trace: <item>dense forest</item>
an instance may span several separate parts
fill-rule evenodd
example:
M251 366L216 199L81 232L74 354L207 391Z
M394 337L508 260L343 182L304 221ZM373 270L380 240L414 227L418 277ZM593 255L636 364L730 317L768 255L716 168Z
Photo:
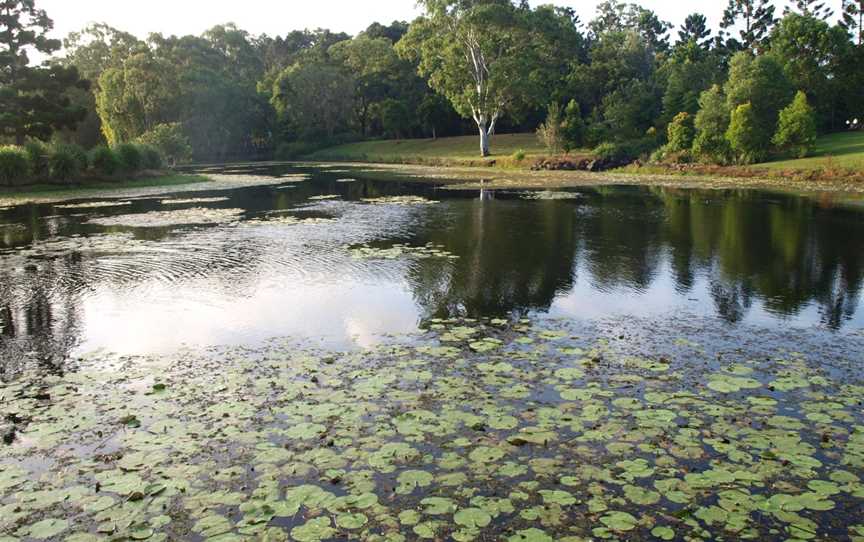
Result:
M652 153L656 159L749 163L762 160L777 150L805 154L818 133L848 129L864 112L864 0L845 0L835 6L815 0L796 0L781 6L766 0L729 0L720 28L710 28L705 15L694 13L677 29L640 5L611 0L601 3L592 21L581 21L572 9L547 5L532 8L525 0L423 0L424 15L412 22L374 23L355 37L322 29L290 32L282 36L253 35L231 24L219 25L198 36L165 36L157 33L141 38L103 24L93 24L66 37L62 44L46 37L54 23L32 0L1 0L0 9L0 69L0 136L11 145L37 140L94 149L143 142L159 150L167 161L293 158L327 145L360 139L433 137L479 133L484 155L495 132L538 131L553 151L583 149L625 158ZM51 59L34 67L27 54L35 49Z

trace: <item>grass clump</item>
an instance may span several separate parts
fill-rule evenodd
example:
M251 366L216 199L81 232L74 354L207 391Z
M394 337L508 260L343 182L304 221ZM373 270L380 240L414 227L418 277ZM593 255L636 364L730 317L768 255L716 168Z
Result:
M63 144L53 146L48 160L50 177L55 180L68 183L76 179L88 166L88 159L84 150L79 145Z

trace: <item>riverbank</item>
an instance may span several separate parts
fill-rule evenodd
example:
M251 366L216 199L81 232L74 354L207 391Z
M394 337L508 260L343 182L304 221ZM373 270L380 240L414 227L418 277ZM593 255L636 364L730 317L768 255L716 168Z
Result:
M741 176L660 173L646 169L641 171L630 169L607 172L563 171L539 171L457 166L451 167L393 164L344 163L338 165L358 178L374 175L375 179L408 182L421 182L441 184L452 190L476 190L480 189L499 190L548 190L608 185L646 185L676 188L729 189L757 189L801 193L831 193L864 194L864 182L848 178L818 179L760 176L745 177Z
M493 141L493 156L483 159L476 157L476 137L467 136L432 140L368 141L343 145L319 151L308 156L307 160L314 161L385 165L389 168L444 168L457 170L443 177L455 177L478 169L488 188L534 188L579 186L610 181L641 184L669 183L686 186L757 187L773 189L788 184L791 190L861 191L864 184L864 132L847 132L821 136L809 157L802 159L785 159L748 166L718 166L702 164L644 164L639 162L602 173L579 171L592 162L591 150L577 150L567 155L551 157L538 142L535 134L509 134L496 136ZM478 188L472 182L466 188Z
M173 173L134 179L118 182L90 182L74 186L40 185L28 186L26 190L0 189L0 208L30 203L48 203L71 200L118 197L122 198L141 197L175 193L217 190L227 190L245 187L281 184L289 179L274 177L208 173Z

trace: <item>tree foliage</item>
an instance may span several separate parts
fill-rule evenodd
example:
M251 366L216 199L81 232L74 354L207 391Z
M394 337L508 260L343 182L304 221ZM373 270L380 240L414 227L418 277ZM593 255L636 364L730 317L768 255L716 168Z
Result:
M535 39L527 22L526 7L515 7L509 0L421 0L425 15L413 23L405 37L399 42L397 49L403 57L417 61L420 74L427 78L431 87L448 98L456 110L464 117L473 119L481 134L481 155L489 155L488 137L494 134L499 119L506 114L517 117L527 109L541 102L545 92L537 75L544 67L543 59L536 54Z
M738 38L731 36L728 46L733 50L740 50L755 51L764 48L771 30L777 20L775 16L775 7L770 0L729 0L724 12L721 27L726 32L738 31Z
M731 61L728 81L724 87L730 111L734 113L740 105L749 104L747 123L748 129L754 130L753 138L762 142L761 146L763 150L767 149L776 126L780 110L788 104L793 94L792 87L787 78L781 64L773 57L769 55L754 56L745 50L735 55Z
M163 158L173 165L187 161L191 159L193 154L192 148L188 138L183 132L182 125L176 122L157 125L137 138L137 142L141 144L150 146L158 150Z
M696 134L693 146L693 153L701 160L717 163L724 163L728 160L730 152L729 146L726 136L730 121L730 113L726 98L719 85L716 85L702 93L699 99L699 111L694 119L694 126Z
M667 147L669 151L677 152L691 149L695 136L695 132L694 119L692 115L686 112L678 113L669 125L667 129L668 142Z
M46 55L57 51L60 47L59 41L50 39L47 34L53 27L53 23L44 10L37 9L33 0L0 0L0 64L0 135L11 137L21 146L27 137L48 140L56 129L74 128L86 115L86 110L72 103L68 93L72 88L85 89L89 87L86 80L82 80L76 68L56 65L31 66L28 51L33 50Z
M546 119L537 129L537 135L538 139L551 154L559 154L563 146L563 116L560 105L556 102L553 102L548 105Z
M735 107L732 111L728 130L726 136L736 162L740 164L751 164L761 160L765 155L767 149L766 142L762 136L762 131L759 125L760 120L751 103L746 103Z
M807 95L799 90L791 104L781 111L777 131L774 136L772 142L780 148L790 151L796 156L802 158L808 154L815 144L817 131L816 126L815 113L808 102Z

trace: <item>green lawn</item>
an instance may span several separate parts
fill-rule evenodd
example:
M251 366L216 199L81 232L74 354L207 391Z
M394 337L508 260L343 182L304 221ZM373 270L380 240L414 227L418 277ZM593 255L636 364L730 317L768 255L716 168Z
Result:
M831 169L835 168L864 170L864 131L831 134L818 138L816 147L809 157L802 159L792 159L775 161L757 165L756 167L785 170L813 170L825 168Z
M480 160L479 145L479 136L465 136L461 137L440 138L436 140L426 139L368 141L343 145L324 149L306 157L314 160L346 160L390 162L432 161L437 160L463 162ZM492 158L509 157L521 149L528 157L545 154L545 149L539 142L535 134L505 134L492 136L491 141Z

